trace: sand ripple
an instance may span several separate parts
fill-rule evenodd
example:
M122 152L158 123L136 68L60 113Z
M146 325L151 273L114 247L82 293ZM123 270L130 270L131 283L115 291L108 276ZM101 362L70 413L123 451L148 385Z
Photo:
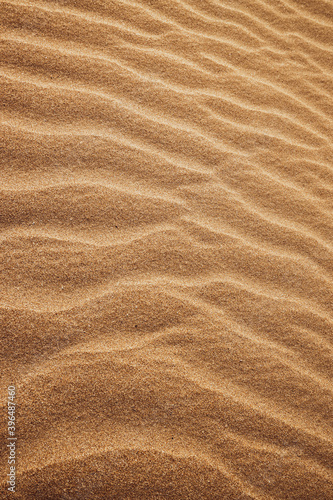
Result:
M231 0L61 0L57 1L7 0L1 1L0 69L1 97L0 283L1 387L4 395L8 384L17 385L18 437L17 499L240 499L333 500L333 310L333 165L332 161L333 109L332 63L333 49L333 6L327 0ZM1 498L11 498L3 481ZM6 457L1 463L2 479L7 472Z

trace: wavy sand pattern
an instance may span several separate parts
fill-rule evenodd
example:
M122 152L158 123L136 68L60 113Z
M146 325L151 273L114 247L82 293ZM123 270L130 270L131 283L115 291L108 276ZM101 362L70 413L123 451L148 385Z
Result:
M333 309L333 159L333 4L327 0L5 0L1 2L1 120L0 291L2 394L13 382L17 387L19 445L16 494L5 492L6 457L1 463L2 498L65 500L70 499L133 499L333 500Z

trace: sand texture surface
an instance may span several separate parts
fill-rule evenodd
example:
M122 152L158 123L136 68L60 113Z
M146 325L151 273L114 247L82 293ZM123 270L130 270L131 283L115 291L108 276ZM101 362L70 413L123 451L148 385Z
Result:
M2 0L0 10L1 185L0 190L1 499L46 500L328 500L333 499L333 153L333 2L329 0ZM7 490L7 385L16 386L17 465L15 494Z

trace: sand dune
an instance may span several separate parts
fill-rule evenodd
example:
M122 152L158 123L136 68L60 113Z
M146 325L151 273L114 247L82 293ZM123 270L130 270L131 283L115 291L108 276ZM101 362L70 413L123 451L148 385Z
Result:
M7 422L2 418L1 498L38 499L184 499L333 500L333 216L333 69L333 6L328 0L98 0L5 0L1 2L0 80L1 84L0 291L2 413L5 418L8 384L17 386L17 436L16 493L7 491Z

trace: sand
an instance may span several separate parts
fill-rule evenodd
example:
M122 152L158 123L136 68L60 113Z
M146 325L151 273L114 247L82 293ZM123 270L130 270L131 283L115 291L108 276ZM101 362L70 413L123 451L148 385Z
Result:
M62 500L71 499L333 500L333 277L333 142L333 2L326 0L6 0L1 2L0 69L1 102L0 271L1 365L1 499ZM16 387L16 463L15 492L8 491L7 386Z

